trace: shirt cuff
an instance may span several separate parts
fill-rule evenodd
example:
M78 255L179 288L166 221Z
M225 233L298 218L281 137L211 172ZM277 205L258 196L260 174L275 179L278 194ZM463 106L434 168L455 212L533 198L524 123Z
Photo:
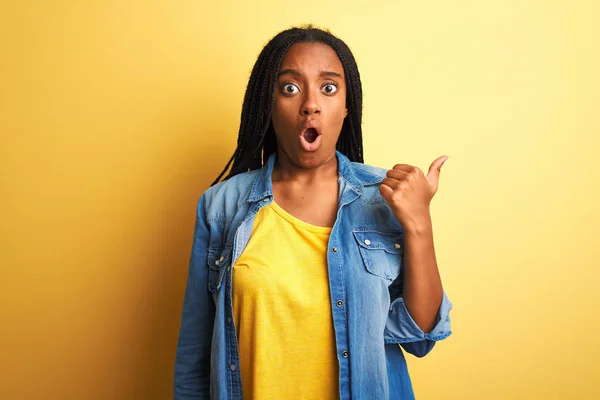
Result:
M386 344L393 343L407 343L425 340L438 341L446 338L452 334L451 329L449 313L452 308L452 304L448 299L444 290L442 301L438 313L435 326L430 332L426 333L422 331L412 318L406 306L402 297L395 299L391 304L389 313L384 332L384 341Z

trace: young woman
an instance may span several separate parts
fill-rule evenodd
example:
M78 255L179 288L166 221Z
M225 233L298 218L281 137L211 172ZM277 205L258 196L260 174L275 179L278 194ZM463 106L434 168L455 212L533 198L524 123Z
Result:
M175 367L175 399L252 399L414 399L403 350L422 358L438 341L451 335L449 313L452 306L443 290L435 257L429 204L438 187L440 169L447 157L435 159L427 174L410 165L398 164L388 171L363 164L361 120L362 112L362 91L359 73L353 56L346 44L330 33L311 26L286 30L275 36L261 52L251 74L244 100L237 149L213 186L204 193L199 202Z

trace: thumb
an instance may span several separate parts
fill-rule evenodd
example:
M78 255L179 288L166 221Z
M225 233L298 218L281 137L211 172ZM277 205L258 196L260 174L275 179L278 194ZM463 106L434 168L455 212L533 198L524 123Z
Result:
M437 190L438 185L439 177L442 165L446 162L449 157L447 156L442 156L433 161L430 167L426 177L430 184Z

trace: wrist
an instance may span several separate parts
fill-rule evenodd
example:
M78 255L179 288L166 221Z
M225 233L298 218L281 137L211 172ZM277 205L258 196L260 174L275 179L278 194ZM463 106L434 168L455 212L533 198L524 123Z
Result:
M426 235L431 235L433 230L432 225L432 221L429 212L417 218L413 218L408 221L406 221L402 224L405 235L409 236L414 236L418 237Z

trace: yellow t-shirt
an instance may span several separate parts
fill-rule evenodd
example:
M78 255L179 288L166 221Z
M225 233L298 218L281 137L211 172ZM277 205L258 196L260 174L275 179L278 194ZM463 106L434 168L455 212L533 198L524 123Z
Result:
M233 309L238 339L243 393L245 399L289 399L318 400L339 398L338 368L328 280L326 252L331 228L311 225L293 217L273 202L260 210L255 217L252 234L247 246L233 268Z

